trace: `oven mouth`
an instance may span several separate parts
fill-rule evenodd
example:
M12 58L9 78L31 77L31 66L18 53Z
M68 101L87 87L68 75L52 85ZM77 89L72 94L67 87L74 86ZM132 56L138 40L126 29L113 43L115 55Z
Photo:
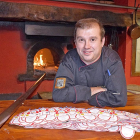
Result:
M64 54L62 47L60 46L63 46L59 43L51 41L38 41L32 46L28 52L27 57L27 70L25 74L19 74L18 76L18 80L21 81L34 81L38 79L43 73L46 73L46 77L43 79L48 80L53 80L55 76L61 60L63 58ZM45 58L49 57L46 55L50 55L50 60L46 60L46 62L45 63ZM37 61L35 60L38 60L38 64L36 64ZM48 52L49 54L45 53ZM53 59L53 62L49 62L52 61ZM44 56L44 61L43 59Z

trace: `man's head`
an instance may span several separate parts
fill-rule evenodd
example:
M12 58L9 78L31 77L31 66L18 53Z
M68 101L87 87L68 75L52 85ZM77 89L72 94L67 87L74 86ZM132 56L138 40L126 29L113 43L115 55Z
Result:
M101 51L105 41L105 36L104 38L105 32L105 31L102 25L97 19L92 18L88 18L86 19L82 19L77 22L75 26L75 31L74 35L75 43L77 50L78 53L81 59L84 63L88 65L89 64L93 63L99 59L101 54Z
M101 38L102 40L105 35L105 31L103 26L100 21L94 18L85 18L87 19L82 19L78 21L75 25L74 38L75 40L77 29L78 28L84 29L93 28L91 27L95 24L98 24L100 28L100 32Z

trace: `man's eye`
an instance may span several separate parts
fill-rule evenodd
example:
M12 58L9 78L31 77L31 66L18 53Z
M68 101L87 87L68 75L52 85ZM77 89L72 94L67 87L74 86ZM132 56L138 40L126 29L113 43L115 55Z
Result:
M79 38L78 40L77 38L77 42L83 42L85 40L81 38Z
M78 42L83 42L85 40L83 39L78 39Z
M92 42L96 40L94 39L93 37L91 40Z

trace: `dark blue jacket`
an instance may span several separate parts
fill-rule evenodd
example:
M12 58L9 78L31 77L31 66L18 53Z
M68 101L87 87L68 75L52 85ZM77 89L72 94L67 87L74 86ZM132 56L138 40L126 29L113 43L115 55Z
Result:
M73 102L75 103L84 101L88 101L89 104L95 106L101 107L108 106L117 107L121 106L125 106L127 101L127 94L126 81L124 73L124 71L121 60L119 56L115 51L104 46L102 50L102 53L100 59L94 63L89 65L87 65L81 61L76 49L71 50L66 54L61 63L58 70L54 81L53 94L53 100L56 102ZM95 87L97 86L101 86L107 88L107 91L97 93L92 96L91 95L91 91L90 87ZM60 78L60 82L62 77L63 78L66 79L66 82L62 80L62 84L65 84L63 88L55 88L57 78Z

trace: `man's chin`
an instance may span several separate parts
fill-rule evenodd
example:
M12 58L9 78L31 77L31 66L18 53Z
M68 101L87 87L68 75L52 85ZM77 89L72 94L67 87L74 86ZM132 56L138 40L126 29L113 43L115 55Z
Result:
M91 64L92 63L91 59L83 59L82 61L86 64Z
M89 62L92 61L91 57L90 56L86 56L85 58L84 56L84 60L88 62L89 60Z

